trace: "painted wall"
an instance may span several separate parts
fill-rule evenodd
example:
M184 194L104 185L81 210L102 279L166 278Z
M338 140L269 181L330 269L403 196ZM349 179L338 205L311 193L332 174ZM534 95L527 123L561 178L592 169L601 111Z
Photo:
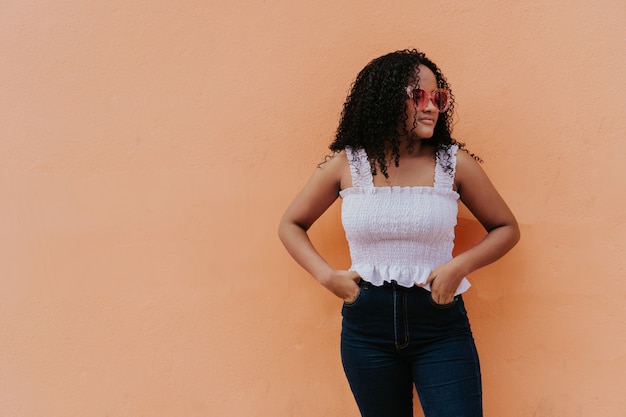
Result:
M5 0L0 9L0 415L13 417L118 416L259 416L358 416L341 369L338 348L341 304L298 268L278 243L275 229L282 211L324 155L352 78L369 60L389 51L414 46L426 51L445 71L459 102L456 137L485 159L484 167L520 219L523 241L503 260L470 276L474 286L466 297L483 365L486 415L505 417L626 417L626 256L625 174L626 6L619 0L502 2L495 0L442 2L325 0L315 2L269 1L114 0L105 2ZM312 229L313 240L337 267L350 264L339 222L339 206L335 206ZM459 245L466 246L481 235L476 223L464 212L459 222Z

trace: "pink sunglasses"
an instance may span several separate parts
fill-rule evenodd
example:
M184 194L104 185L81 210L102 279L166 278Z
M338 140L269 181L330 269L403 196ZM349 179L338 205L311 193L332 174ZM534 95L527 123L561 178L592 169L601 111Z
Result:
M438 112L443 113L449 108L450 102L450 94L448 90L440 88L435 90L431 93L421 88L408 86L406 89L408 95L417 105L419 110L423 110L427 106L429 101L432 101Z

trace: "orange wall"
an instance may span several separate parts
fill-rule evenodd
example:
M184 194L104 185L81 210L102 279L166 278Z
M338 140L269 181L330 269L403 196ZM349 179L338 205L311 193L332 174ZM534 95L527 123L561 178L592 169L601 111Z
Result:
M625 127L626 8L621 0L520 2L450 0L445 2L322 0L316 2L270 1L177 1L118 0L103 2L6 0L0 8L0 330L0 415L13 417L118 416L138 417L207 416L358 416L339 364L340 303L289 260L274 231L281 213L325 153L351 80L372 57L411 45L426 51L445 71L459 102L456 136L487 161L484 166L517 215L522 227L522 241L503 261L472 274L473 287L466 297L483 363L486 415L502 417L622 417L626 415L626 304ZM312 230L313 239L336 266L349 264L336 205ZM475 238L476 223L464 214L459 227L461 245Z

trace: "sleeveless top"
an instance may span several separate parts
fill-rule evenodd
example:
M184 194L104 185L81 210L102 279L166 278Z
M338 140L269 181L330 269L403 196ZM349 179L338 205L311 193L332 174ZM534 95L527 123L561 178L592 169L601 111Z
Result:
M371 168L366 152L362 149L346 148L353 186L340 191L342 200L341 218L349 245L352 264L350 270L358 273L362 279L378 287L385 282L396 281L398 285L409 288L417 284L424 284L433 268L452 259L452 251L454 244L454 230L457 220L459 194L453 188L458 146L454 145L448 149L437 152L436 158L434 186L374 186ZM471 285L464 277L455 294L464 293ZM424 286L428 291L431 286ZM452 168L446 171L445 166Z

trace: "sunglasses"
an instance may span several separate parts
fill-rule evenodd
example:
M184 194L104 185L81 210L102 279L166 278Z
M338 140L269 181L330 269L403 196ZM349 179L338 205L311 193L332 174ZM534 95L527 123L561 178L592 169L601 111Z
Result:
M439 88L430 93L423 89L418 87L413 87L409 86L406 89L408 95L416 104L421 111L428 106L428 102L431 101L438 111L438 112L443 113L449 108L450 102L450 94L448 90Z

